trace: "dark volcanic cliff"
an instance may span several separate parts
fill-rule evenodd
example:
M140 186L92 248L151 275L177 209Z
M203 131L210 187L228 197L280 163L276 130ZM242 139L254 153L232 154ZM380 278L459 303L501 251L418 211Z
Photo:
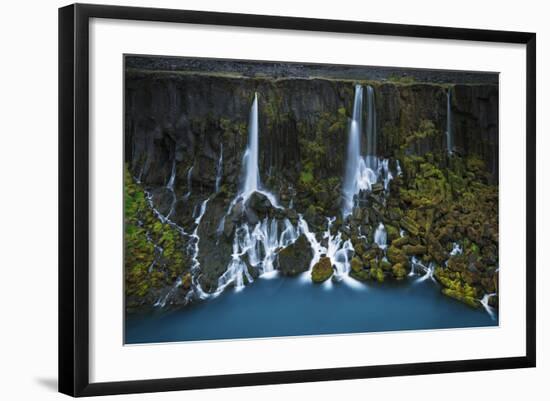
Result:
M194 176L200 186L214 186L216 166L222 143L225 154L224 166L226 182L236 184L240 168L240 162L247 140L246 131L250 106L255 92L259 93L260 133L260 168L262 176L283 171L293 176L285 177L289 182L296 181L302 168L305 141L314 141L319 135L324 136L327 156L322 173L340 175L343 169L347 139L347 120L351 113L354 87L353 82L321 79L282 79L240 78L180 73L161 73L130 71L126 79L126 159L138 175L143 166L142 180L151 185L163 185L169 175L174 151L178 162L178 177L185 175L185 170L195 161ZM379 156L390 157L398 156L403 138L418 129L422 120L432 121L439 134L411 151L423 153L439 151L445 149L447 87L433 84L407 84L370 82L376 93ZM457 151L478 155L485 161L495 180L498 163L498 85L453 85L452 100L454 142Z
M450 296L458 298L495 290L494 280L499 228L484 223L487 210L496 209L494 193L483 186L473 186L488 199L483 209L476 210L475 197L467 190L469 183L478 181L485 185L498 183L498 84L453 84L350 80L329 78L249 77L214 72L208 73L127 69L125 80L125 158L131 178L146 190L156 213L168 217L189 235L192 243L200 236L201 245L194 260L177 260L179 268L167 275L159 272L154 292L148 287L136 292L148 295L135 303L150 304L184 273L183 284L176 286L185 293L196 279L205 291L212 293L231 259L233 236L243 218L225 214L238 191L244 153L247 146L249 113L254 94L258 93L259 117L259 172L264 186L277 195L284 210L268 208L262 198L254 199L245 221L252 225L266 216L282 220L286 217L295 225L298 214L303 214L313 230L320 231L327 217L340 215L342 178L345 168L349 121L352 113L355 83L374 87L376 107L377 156L388 159L393 172L400 160L405 176L397 178L387 201L374 193L373 208L353 216L352 232L361 226L370 239L377 224L383 221L388 227L389 239L394 241L400 228L411 234L410 242L402 241L400 246L417 247L407 253L391 260L387 271L380 266L372 267L372 258L381 259L376 252L363 258L369 277L383 277L386 273L401 278L409 268L407 260L419 249L429 253L424 262L436 261L441 266L453 242L460 241L468 245L476 255L485 252L485 261L479 277L467 272L468 261L461 261L449 277L446 270L438 273ZM451 86L453 157L447 153L447 94ZM149 275L158 263L156 246L151 252ZM451 196L464 197L465 205L454 205ZM200 224L196 220L206 199L208 203ZM301 259L288 250L283 255L288 261ZM202 266L199 275L191 277L195 261ZM174 245L159 232L159 241ZM365 278L367 273L359 269L355 277ZM349 233L356 246L357 234ZM219 174L219 191L215 190ZM145 224L139 218L134 224Z

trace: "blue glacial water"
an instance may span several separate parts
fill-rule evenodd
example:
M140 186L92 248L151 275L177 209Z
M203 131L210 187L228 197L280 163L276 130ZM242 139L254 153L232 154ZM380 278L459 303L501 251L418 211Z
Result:
M498 313L493 320L483 308L473 309L440 293L440 287L430 279L419 283L412 278L399 283L368 284L330 283L316 285L297 278L278 277L271 279L259 279L239 292L229 289L217 297L185 308L153 311L128 315L125 328L125 344L269 337L373 332L386 331L457 328L498 326Z

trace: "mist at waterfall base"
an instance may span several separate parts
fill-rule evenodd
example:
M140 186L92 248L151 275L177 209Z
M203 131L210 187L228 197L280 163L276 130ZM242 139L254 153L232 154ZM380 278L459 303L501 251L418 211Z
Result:
M158 309L129 316L126 322L125 344L152 343L182 341L233 339L290 336L357 333L410 330L498 326L498 317L494 320L482 309L474 309L440 294L440 287L430 280L419 282L412 278L399 283L365 284L353 288L343 283L336 283L330 287L310 284L299 279L279 276L273 279L259 279L242 291L229 290L216 298L181 309L170 310Z

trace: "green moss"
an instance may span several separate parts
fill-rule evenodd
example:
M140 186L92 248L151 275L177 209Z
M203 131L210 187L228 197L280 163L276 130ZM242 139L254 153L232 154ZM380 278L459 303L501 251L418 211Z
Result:
M388 81L393 83L407 85L411 84L416 83L416 79L412 76L401 75L391 74L388 78L387 77Z
M144 299L150 296L151 290L172 284L189 268L184 256L185 242L174 228L161 222L156 218L151 210L141 187L132 178L126 165L125 169L124 202L124 220L125 224L124 239L125 291L127 296L132 297L137 304L144 302L135 300L140 298Z
M404 264L402 263L398 263L393 265L391 269L393 275L396 280L400 280L404 279L407 275L407 270Z
M331 277L333 273L333 270L330 258L326 257L323 257L313 266L311 275L312 277L312 281L316 283L320 283L325 281Z
M375 280L379 282L384 282L385 277L384 275L384 271L379 267L374 267L370 269L370 277Z

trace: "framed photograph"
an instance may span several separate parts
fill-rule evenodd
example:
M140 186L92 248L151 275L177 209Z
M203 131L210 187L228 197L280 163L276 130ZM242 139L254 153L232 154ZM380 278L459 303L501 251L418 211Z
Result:
M77 4L59 9L59 391L74 396L160 391L531 367L535 366L535 33L528 33L207 12Z

